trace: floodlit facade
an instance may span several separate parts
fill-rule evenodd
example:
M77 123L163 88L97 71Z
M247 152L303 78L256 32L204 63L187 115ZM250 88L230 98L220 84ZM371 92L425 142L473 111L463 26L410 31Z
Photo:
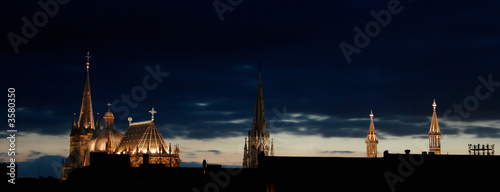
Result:
M81 107L79 117L78 123L76 122L75 115L77 114L74 114L72 127L70 135L70 153L63 166L62 167L62 180L66 180L69 172L73 169L82 167L88 165L90 160L89 156L89 152L88 145L92 137L97 133L98 129L95 128L92 105L90 86L89 73L89 68L90 64L89 61L90 57L88 52L87 54L86 71L86 77Z
M67 159L63 162L62 171L62 180L67 180L69 174L74 169L80 168L90 165L90 157L91 153L96 152L111 154L126 154L130 155L130 166L137 167L144 162L152 164L163 164L167 167L179 167L180 158L179 157L180 149L179 145L175 144L173 149L170 143L168 146L154 123L154 114L158 112L153 109L149 112L152 114L152 119L147 121L132 123L132 118L129 118L129 126L124 136L114 128L114 115L110 110L111 103L108 103L108 111L104 114L103 121L103 129L100 128L99 119L99 115L97 112L97 118L94 123L94 118L92 105L89 76L90 56L87 52L86 77L82 101L78 122L76 122L76 114L74 114L72 127L70 135L70 153ZM143 161L143 156L149 157L148 161Z
M274 154L273 142L270 138L270 135L267 129L264 106L263 95L262 90L261 79L260 62L259 65L259 76L257 92L257 96L252 126L252 130L248 132L248 142L245 137L245 142L242 168L257 168L258 162L258 158L259 154L263 152L267 156L273 156Z
M436 105L437 107L435 100L434 100L432 105L433 107L433 114L430 128L429 133L429 152L433 152L434 154L439 155L441 154L441 133L440 131L436 113Z
M172 148L171 144L167 145L163 137L154 123L154 117L151 120L132 123L132 119L129 117L129 126L123 137L122 141L116 150L115 154L126 154L130 155L130 167L139 167L144 162L143 158L144 154L148 154L149 161L150 164L163 164L167 167L179 167L180 160L179 155L180 151L178 143ZM155 115L154 107L151 112Z
M375 130L373 119L373 113L371 110L370 117L371 120L369 128L369 132L365 141L365 142L367 146L367 157L370 158L376 158L377 156L377 148L378 140L376 135Z

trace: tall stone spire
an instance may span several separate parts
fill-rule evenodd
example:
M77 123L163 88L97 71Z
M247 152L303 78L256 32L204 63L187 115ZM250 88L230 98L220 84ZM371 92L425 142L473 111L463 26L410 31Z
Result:
M258 161L257 159L259 154L262 153L267 156L272 156L274 152L272 149L273 148L271 144L270 135L267 129L265 114L263 96L262 89L261 76L261 72L260 61L259 63L259 77L257 91L256 101L254 114L252 126L252 130L248 134L248 148L244 150L243 168L257 168ZM245 140L245 146L247 143Z
M87 69L86 78L83 95L80 113L78 125L78 127L81 131L95 128L94 121L92 105L91 96L89 77L89 67L90 63L89 62L90 56L88 51L86 56L87 60L86 67Z
M378 140L375 131L373 119L373 113L371 110L370 117L371 120L369 128L369 132L365 141L365 142L367 145L367 157L370 158L376 158L377 156L377 148Z
M441 137L441 133L440 131L436 113L436 105L437 107L435 100L434 100L432 105L433 107L433 114L430 127L429 134L429 150L430 152L434 152L434 154L439 155L441 154L441 143L440 141Z
M85 57L87 58L86 67L86 76L81 107L79 116L77 124L75 120L76 114L74 114L73 123L71 132L70 137L70 153L67 160L65 164L62 168L62 180L66 180L69 173L75 168L80 168L89 165L90 159L90 152L88 144L94 134L97 135L99 129L95 129L95 120L93 114L91 96L90 91L89 72L89 68L90 64L89 62L90 56L88 51Z
M267 128L265 114L263 96L261 80L261 72L260 61L259 63L259 75L257 91L256 103L255 108L253 121L252 130L252 135L257 136L262 136L266 134L267 132Z

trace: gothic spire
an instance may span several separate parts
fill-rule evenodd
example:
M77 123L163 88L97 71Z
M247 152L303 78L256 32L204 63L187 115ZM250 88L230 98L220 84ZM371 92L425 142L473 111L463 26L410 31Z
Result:
M71 136L73 136L78 132L76 120L76 113L74 113L73 120L72 129L70 135Z
M433 107L433 114L431 122L431 124L429 132L429 151L435 153L433 154L440 155L441 153L441 134L438 123L437 119L436 110L436 105L437 107L435 100L434 100L432 105Z
M247 152L247 139L245 136L245 141L244 150L244 154L248 153Z
M100 121L99 118L99 113L97 113L97 115L95 125L95 130L100 130L100 126L99 121Z
M375 132L374 124L373 119L374 116L372 111L371 111L370 115L371 123L370 121L369 132L367 138L368 139L373 140L377 140L377 138Z
M242 163L243 168L248 168L249 164L248 166L249 154L247 146L247 138L245 138L244 152L243 155L243 165Z
M260 61L259 63L259 77L257 91L256 103L255 108L253 121L252 130L252 135L259 136L268 134L267 133L267 127L266 123L264 105L262 88L261 81L261 72Z
M87 59L86 67L87 69L86 78L83 95L80 113L78 125L79 130L80 129L93 129L95 128L94 124L94 120L92 106L91 95L89 77L89 65L90 65L89 61L90 55L89 57L89 52L87 52L87 56L85 56Z
M372 111L371 110L370 117L371 122L370 120L369 132L365 141L365 142L367 146L367 157L370 158L376 158L377 156L377 146L378 142L377 137L375 133L375 131L373 119L374 116Z
M271 139L271 147L270 156L274 156L274 148L273 139Z
M429 133L440 133L437 117L436 112L436 105L437 107L435 100L434 100L432 105L433 107L433 114L430 128Z

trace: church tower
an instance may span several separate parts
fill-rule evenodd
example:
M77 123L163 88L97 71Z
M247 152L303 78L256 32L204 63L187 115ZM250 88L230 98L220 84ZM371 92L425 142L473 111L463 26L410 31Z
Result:
M62 168L62 178L63 180L67 179L67 175L72 169L76 168L80 168L87 165L89 159L88 154L88 144L93 135L95 131L95 127L92 106L91 95L90 91L89 70L90 63L89 62L90 56L88 51L85 57L87 58L86 69L86 77L83 94L82 102L80 111L78 124L75 119L75 113L73 119L73 123L70 135L70 152L69 156L66 160L65 164Z
M436 105L437 107L435 100L434 100L432 105L433 107L433 114L430 128L429 133L429 150L430 152L434 152L434 154L439 155L441 154L441 134L438 123L436 112Z
M243 168L257 168L258 160L258 155L263 152L265 156L270 156L274 155L273 147L271 143L269 131L268 133L267 129L262 89L261 80L261 74L260 61L259 64L259 78L258 82L256 103L255 108L252 127L252 130L248 132L248 143L245 137L245 144L243 162Z
M87 60L86 67L87 72L86 74L86 78L83 95L78 124L78 127L81 131L88 132L92 129L95 129L93 113L91 95L90 89L89 74L89 64L90 66L89 59L90 59L89 52L87 52L87 57L86 55Z
M365 142L367 146L367 157L370 158L376 158L377 156L377 146L378 142L377 137L375 131L373 119L373 113L371 110L370 117L371 120L369 128L369 132L365 141Z

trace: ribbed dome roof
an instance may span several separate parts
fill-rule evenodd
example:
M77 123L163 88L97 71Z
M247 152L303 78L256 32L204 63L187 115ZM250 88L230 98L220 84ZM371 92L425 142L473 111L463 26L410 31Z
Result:
M101 129L97 134L97 136L93 136L89 143L89 149L94 152L101 152L106 151L107 143L108 143L108 139L111 139L111 152L115 152L114 151L120 143L123 136L120 132L115 129Z
M104 117L114 117L113 113L111 111L107 111L104 115Z

